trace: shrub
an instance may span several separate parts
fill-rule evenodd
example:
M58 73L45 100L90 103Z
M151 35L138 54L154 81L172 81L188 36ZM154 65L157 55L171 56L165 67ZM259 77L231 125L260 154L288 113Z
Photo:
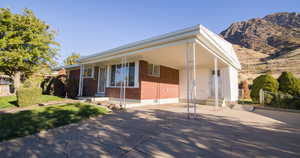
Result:
M287 93L294 96L300 96L300 80L295 77L291 72L283 72L278 79L279 85L279 90L285 93Z
M292 95L281 92L279 92L273 95L273 99L271 103L268 106L283 108L294 109L300 109L300 98L295 96L292 96Z
M41 98L42 93L42 89L40 88L19 88L17 92L17 103L19 107L22 107L31 105L39 103L39 98Z
M259 100L259 93L260 89L262 89L266 91L272 92L274 93L278 91L279 85L278 81L270 75L262 75L254 79L251 92L250 95L252 99L254 102L258 102ZM272 98L271 99L272 101Z

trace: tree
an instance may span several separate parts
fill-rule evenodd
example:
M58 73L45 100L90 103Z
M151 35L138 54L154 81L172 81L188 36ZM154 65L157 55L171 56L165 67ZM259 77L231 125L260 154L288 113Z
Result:
M68 56L64 61L64 65L70 65L77 64L77 59L81 58L80 57L80 54L78 53L72 53L72 55Z
M252 89L250 95L252 99L254 102L258 102L259 98L259 93L260 89L262 89L266 91L274 93L278 91L279 85L278 81L270 75L266 74L268 75L261 75L257 77L257 78L253 80L253 84Z
M278 79L279 85L279 90L285 93L287 93L294 96L300 95L300 80L295 77L291 72L282 72L282 73Z
M22 14L16 14L12 13L9 9L0 8L0 71L1 71L10 76L13 77L14 81L15 88L19 88L20 84L20 78L22 74L26 74L25 75L33 73L40 65L54 65L57 54L57 49L58 43L54 41L55 35L56 35L54 31L50 30L50 26L36 17L32 11L28 9L24 9Z

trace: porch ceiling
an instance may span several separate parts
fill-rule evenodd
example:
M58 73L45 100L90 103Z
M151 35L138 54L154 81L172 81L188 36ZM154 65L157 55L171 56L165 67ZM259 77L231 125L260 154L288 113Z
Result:
M157 64L163 65L178 69L181 69L185 67L186 61L187 44L179 44L181 45L170 46L156 49L141 53L139 57L141 60L145 60L152 63ZM210 53L204 48L201 45L197 44L195 45L196 55L196 63L197 67L206 67L213 68L214 64L214 56ZM219 60L218 63L219 67L223 67L227 65L223 62Z

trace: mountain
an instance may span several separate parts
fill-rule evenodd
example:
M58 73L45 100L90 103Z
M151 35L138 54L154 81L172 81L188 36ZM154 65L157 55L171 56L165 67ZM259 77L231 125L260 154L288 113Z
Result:
M237 22L232 24L225 30L220 33L227 40L235 45L234 47L242 65L241 79L252 79L261 74L269 72L277 76L283 71L290 71L294 73L300 78L300 13L292 13L282 12L268 15L262 18L255 18L245 21Z

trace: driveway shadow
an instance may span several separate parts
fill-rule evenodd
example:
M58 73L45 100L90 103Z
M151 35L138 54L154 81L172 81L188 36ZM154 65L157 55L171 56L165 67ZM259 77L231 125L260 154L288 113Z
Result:
M186 119L186 114L181 112L174 112L162 109L140 110L136 109L125 112L99 117L94 119L52 130L46 133L41 133L36 135L10 141L4 142L0 144L0 157L81 157L79 158L103 157L107 156L112 157L252 157L300 157L300 139L299 126L294 128L288 128L283 124L273 124L268 127L269 129L260 128L259 125L255 126L242 124L239 120L231 120L226 117L209 114L199 114L197 119ZM283 130L274 130L276 129L285 129Z

